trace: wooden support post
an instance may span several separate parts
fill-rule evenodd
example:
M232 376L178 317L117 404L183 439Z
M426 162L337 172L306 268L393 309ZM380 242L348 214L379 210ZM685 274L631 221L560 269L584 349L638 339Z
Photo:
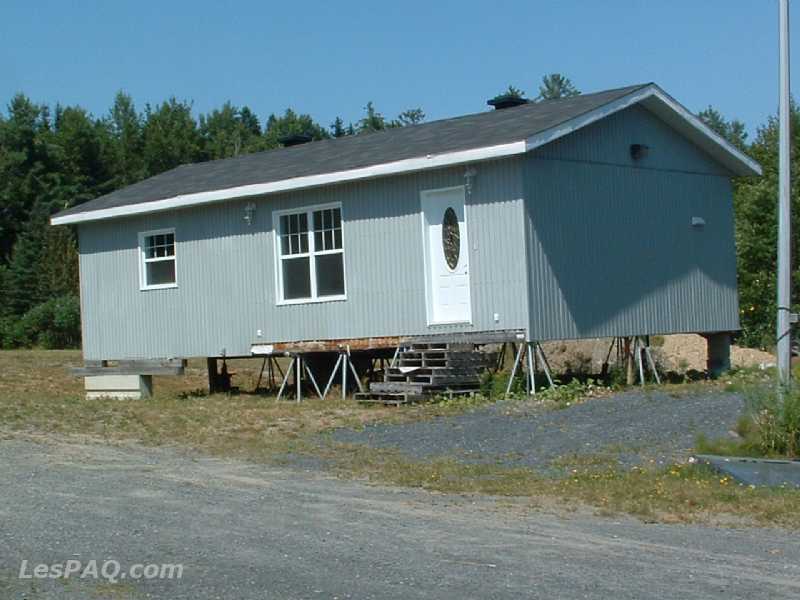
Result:
M258 378L253 393L258 393L258 392L265 368L268 362L269 357L265 356L260 369Z
M624 353L626 364L626 385L632 385L635 383L634 366L634 359L633 350L631 344L631 337L624 337Z
M217 359L212 357L208 357L207 360L208 384L209 386L209 394L213 394L217 393L218 389L217 379L218 377L217 363Z

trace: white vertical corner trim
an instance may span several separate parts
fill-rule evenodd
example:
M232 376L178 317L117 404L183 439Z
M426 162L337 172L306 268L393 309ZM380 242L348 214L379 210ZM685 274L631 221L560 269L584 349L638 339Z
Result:
M55 217L51 219L51 225L64 225L175 209L233 199L321 186L350 181L368 179L383 176L418 171L498 158L526 152L526 145L524 140L504 144L400 160L347 170L292 178L271 182L180 195L164 199Z
M669 110L702 136L728 154L739 167L739 174L761 175L762 170L760 165L714 131L655 84L651 84L643 88L591 111L531 136L526 139L526 151L530 151L550 143L575 131L636 104L652 99L657 100L661 106Z

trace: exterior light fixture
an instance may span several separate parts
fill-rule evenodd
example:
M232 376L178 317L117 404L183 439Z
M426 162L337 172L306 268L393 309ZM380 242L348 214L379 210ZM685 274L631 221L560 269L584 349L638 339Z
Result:
M249 202L244 208L244 220L248 226L252 224L254 216L256 210L256 206L253 202Z
M465 190L467 195L471 195L473 188L474 183L474 179L477 174L477 169L471 167L466 170L464 174L465 184Z

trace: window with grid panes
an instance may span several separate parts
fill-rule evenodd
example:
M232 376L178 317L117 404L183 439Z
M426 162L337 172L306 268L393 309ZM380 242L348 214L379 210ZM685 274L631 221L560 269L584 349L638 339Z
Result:
M345 298L344 253L342 231L341 206L311 208L301 212L283 213L278 215L279 297L282 302L295 302L340 299Z
M175 236L174 229L141 233L139 237L140 241L141 271L141 289L155 289L169 287L176 287L177 283L176 264Z

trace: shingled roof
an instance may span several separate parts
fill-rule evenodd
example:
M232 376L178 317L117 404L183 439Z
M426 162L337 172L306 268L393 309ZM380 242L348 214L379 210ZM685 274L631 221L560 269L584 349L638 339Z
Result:
M760 172L758 165L714 133L654 84L643 84L562 99L545 101L372 133L318 141L225 159L184 165L61 212L53 217L52 224L71 223L165 210L211 202L397 173L471 162L526 152L635 103L641 102L665 117L713 154L735 174L750 175Z

